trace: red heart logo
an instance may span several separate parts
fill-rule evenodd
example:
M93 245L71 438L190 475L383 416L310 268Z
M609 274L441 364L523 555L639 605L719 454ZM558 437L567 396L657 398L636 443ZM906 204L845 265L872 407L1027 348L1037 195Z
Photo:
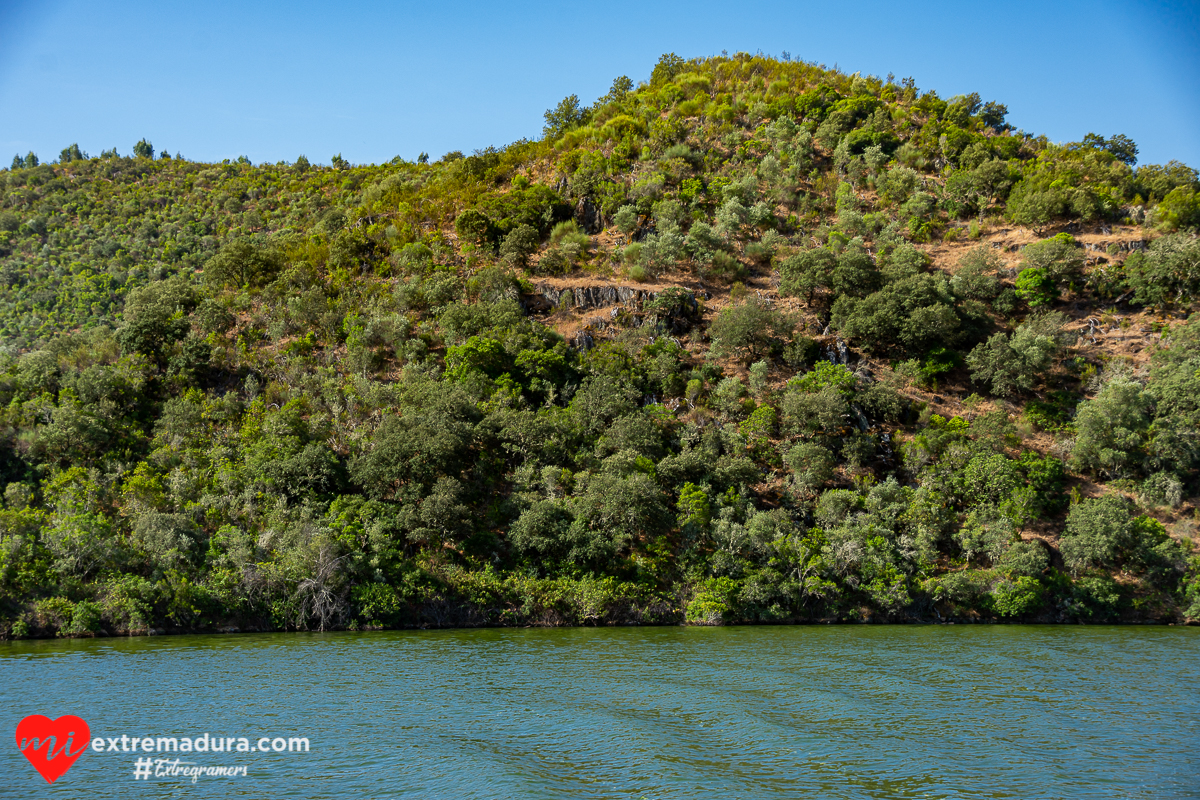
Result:
M16 729L16 741L18 749L50 784L65 773L88 747L90 742L90 730L88 724L78 716L64 715L54 720L42 715L30 715L21 720Z

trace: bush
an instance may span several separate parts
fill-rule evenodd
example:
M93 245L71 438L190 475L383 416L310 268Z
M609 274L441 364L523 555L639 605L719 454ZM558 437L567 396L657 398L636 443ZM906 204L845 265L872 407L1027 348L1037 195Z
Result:
M959 268L951 280L950 287L956 296L985 302L993 300L1000 292L1000 283L994 274L1004 265L995 249L988 245L980 245L973 248L959 260Z
M699 585L693 599L687 604L686 619L689 623L707 625L720 625L724 623L735 605L740 586L738 582L728 577L716 577L708 580Z
M1057 312L1034 317L1021 324L1010 338L999 332L972 350L967 359L973 380L989 384L993 393L1003 397L1032 389L1038 379L1051 365L1062 344L1062 331L1066 318Z
M207 282L220 286L261 286L274 278L283 267L284 259L281 253L266 243L246 236L232 240L204 265L204 277Z
M1016 295L1027 303L1032 308L1038 308L1051 305L1058 298L1059 290L1057 285L1044 269L1035 267L1023 269L1018 275L1015 284Z
M767 303L754 298L750 298L740 304L723 309L712 324L713 350L716 355L732 355L740 357L748 364L758 360L764 355L779 347L795 328L795 322Z
M93 635L102 630L103 624L102 620L103 610L99 604L85 600L76 603L72 612L70 623L63 632L68 635L75 636Z
M997 564L998 569L1007 574L1014 577L1020 577L1039 578L1050 565L1050 557L1046 547L1039 540L1015 542L1002 557Z
M1080 404L1076 413L1075 424L1077 435L1072 454L1072 464L1076 469L1113 476L1123 476L1135 474L1141 470L1152 420L1153 400L1136 380L1117 375L1105 383L1096 397Z
M1147 516L1133 517L1124 498L1110 493L1100 498L1085 500L1073 506L1068 516L1066 528L1061 536L1060 547L1066 564L1077 572L1090 568L1117 566L1139 572L1149 572L1156 580L1167 579L1171 582L1170 574L1180 567L1184 552L1178 543L1170 538L1160 522Z
M1200 296L1200 240L1184 234L1174 234L1157 239L1145 255L1135 252L1125 262L1126 281L1134 293L1134 301L1144 305L1161 306L1170 303L1188 303Z
M503 240L500 250L500 256L504 261L513 266L523 268L528 266L528 257L537 251L540 240L536 229L529 225L523 224L513 229Z
M1000 616L1009 617L1023 616L1035 612L1043 606L1045 601L1045 587L1033 577L1019 576L1012 580L1001 581L991 592L992 607Z
M636 210L633 206L626 205L619 208L613 218L614 225L624 234L630 235L636 230L638 222L638 216Z
M980 570L968 570L968 571L948 573L926 581L925 588L935 602L949 602L960 611L975 609L984 606L988 595L989 584L995 578L993 573Z
M1116 617L1121 600L1120 587L1110 576L1087 576L1076 581L1072 587L1071 597L1074 603L1074 616L1087 618L1096 621L1102 621Z

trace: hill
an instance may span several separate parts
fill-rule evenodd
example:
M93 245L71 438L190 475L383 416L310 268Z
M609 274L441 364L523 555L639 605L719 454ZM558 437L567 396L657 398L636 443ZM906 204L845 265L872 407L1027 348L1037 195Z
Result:
M1008 126L1004 105L810 64L742 54L702 59L664 55L645 84L622 77L590 107L572 95L546 114L542 140L388 164L196 163L139 142L130 157L65 148L55 164L20 155L0 177L0 402L0 619L8 636L202 630L470 625L872 620L1188 621L1200 618L1200 560L1195 553L1200 468L1200 197L1196 171L1179 163L1137 166L1137 145L1121 134L1059 145Z

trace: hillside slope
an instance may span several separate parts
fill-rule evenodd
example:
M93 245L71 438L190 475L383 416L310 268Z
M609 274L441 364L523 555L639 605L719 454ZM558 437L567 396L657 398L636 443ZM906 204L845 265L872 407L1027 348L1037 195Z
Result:
M10 637L188 630L464 625L873 620L1191 621L1200 618L1200 560L1195 553L1200 485L1200 198L1196 172L1180 163L1136 167L1137 145L1120 135L1058 145L1009 127L1004 106L796 62L739 54L691 61L664 55L643 85L622 77L591 107L571 96L547 113L543 140L388 165L195 163L138 144L134 158L65 149L54 165L21 156L0 176L1 480L0 625Z

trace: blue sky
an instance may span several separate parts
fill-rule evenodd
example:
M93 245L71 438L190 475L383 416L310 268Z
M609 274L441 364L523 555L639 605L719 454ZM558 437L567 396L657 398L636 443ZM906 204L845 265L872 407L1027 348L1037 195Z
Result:
M867 74L908 76L945 97L972 91L1008 105L1012 125L1060 141L1076 141L1088 132L1129 134L1141 147L1140 164L1177 159L1200 168L1200 6L1194 3L1110 2L881 3L731 2L481 3L240 3L166 4L0 0L0 159L31 150L47 161L73 141L92 154L114 146L125 155L140 137L196 160L219 160L244 154L255 162L293 160L300 154L324 164L338 151L355 164L477 148L540 135L543 111L569 93L593 101L621 74L644 81L661 53L672 51L687 57L743 50L812 60Z

